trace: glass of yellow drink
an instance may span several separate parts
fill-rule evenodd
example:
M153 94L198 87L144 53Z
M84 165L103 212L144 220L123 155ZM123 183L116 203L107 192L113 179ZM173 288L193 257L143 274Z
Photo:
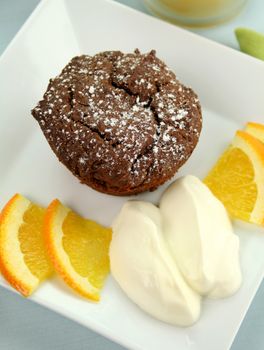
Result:
M237 14L247 0L144 0L145 3L148 9L155 14L169 21L177 23L181 25L190 26L208 26L220 23L225 21Z

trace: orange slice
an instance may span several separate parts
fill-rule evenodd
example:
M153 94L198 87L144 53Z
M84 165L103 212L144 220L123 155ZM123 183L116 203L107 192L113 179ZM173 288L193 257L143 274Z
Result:
M56 199L48 206L45 218L44 229L48 252L55 269L68 285L83 296L96 301L100 300L100 291L109 272L109 246L111 239L112 233L111 229L106 228L93 221L84 219L63 205Z
M264 125L257 123L252 122L248 122L246 126L245 131L261 141L262 142L264 143Z
M264 224L264 144L253 136L243 131L237 131L230 147L226 150L206 177L204 181L216 196L221 200L232 217L246 221L262 225Z
M18 291L24 296L28 296L32 294L43 280L45 280L52 272L52 268L46 253L43 231L42 232L45 210L39 206L31 202L20 194L17 194L11 198L2 211L0 217L0 270L5 279Z

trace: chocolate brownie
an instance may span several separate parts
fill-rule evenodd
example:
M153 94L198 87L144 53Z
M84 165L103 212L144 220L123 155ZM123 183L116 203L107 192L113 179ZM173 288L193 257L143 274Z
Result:
M177 80L175 75L156 55L154 50L144 55L137 50L133 53L125 54L119 51L102 52L92 56L85 55L74 57L58 76L51 79L44 97L32 111L52 149L62 163L82 182L99 191L114 195L129 195L155 189L173 176L178 169L188 159L198 142L202 123L201 108L196 94Z

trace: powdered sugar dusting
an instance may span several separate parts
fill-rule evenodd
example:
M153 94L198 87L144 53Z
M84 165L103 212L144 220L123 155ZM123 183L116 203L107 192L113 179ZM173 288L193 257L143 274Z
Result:
M126 55L117 51L101 53L93 57L87 56L75 57L64 69L61 74L51 81L49 87L42 100L34 110L33 114L40 124L48 140L60 159L78 176L85 182L90 183L91 170L97 176L96 180L108 188L112 186L135 188L142 186L146 188L151 188L151 182L158 176L160 183L172 176L175 171L189 156L197 142L201 127L201 119L200 106L197 98L193 91L180 84L173 73L156 57L154 52L142 55L138 51Z

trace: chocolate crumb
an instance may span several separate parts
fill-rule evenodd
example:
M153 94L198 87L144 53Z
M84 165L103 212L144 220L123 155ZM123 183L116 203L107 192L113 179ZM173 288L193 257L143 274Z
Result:
M58 77L51 79L44 97L33 110L32 114L38 122L49 144L61 162L82 182L101 192L116 195L128 195L154 189L172 177L190 156L198 141L202 124L201 108L196 94L177 80L175 75L156 55L154 50L146 54L141 54L138 49L133 53L125 54L119 51L102 52L93 56L84 55L73 58Z

